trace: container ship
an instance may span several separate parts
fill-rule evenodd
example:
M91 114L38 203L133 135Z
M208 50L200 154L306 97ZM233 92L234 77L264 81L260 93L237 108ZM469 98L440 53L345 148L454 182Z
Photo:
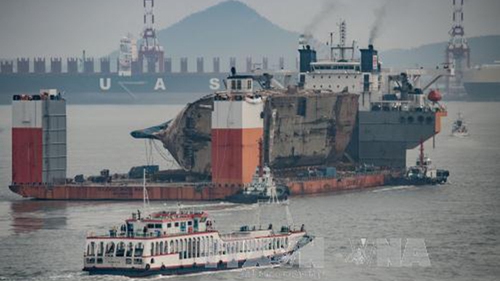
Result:
M12 95L28 93L36 93L41 89L49 89L56 88L61 92L68 103L75 104L135 104L139 103L146 104L158 103L179 104L184 104L201 97L208 92L223 89L223 80L227 75L230 68L236 66L236 57L229 57L229 66L222 66L221 57L213 57L210 68L203 57L189 58L195 61L195 69L189 69L190 62L187 57L177 58L175 64L179 64L178 70L174 70L174 61L171 57L167 57L163 47L158 42L155 26L153 9L155 0L144 0L144 27L139 41L129 34L121 39L117 55L95 59L86 55L85 50L80 57L63 58L59 57L41 58L43 57L30 58L22 57L15 60L0 60L0 104L10 104ZM262 60L261 68L267 69L269 64L267 57ZM280 58L280 68L284 68L284 62ZM252 67L251 61L247 63L247 68Z
M468 99L472 100L485 101L496 101L500 100L500 62L495 62L494 64L482 65L475 68L470 69L464 72L463 80L463 84L466 91L468 95Z
M406 166L406 151L433 137L441 131L441 118L447 115L446 109L439 104L440 96L434 89L425 94L430 85L420 88L413 87L408 73L391 74L383 73L376 49L372 46L361 50L361 60L345 54L356 49L341 43L332 49L331 58L317 62L316 53L303 36L299 46L300 67L299 84L285 86L274 80L271 74L238 74L234 68L225 82L227 89L207 95L189 104L172 120L160 125L131 132L132 137L160 141L180 166L180 170L157 171L157 167L138 167L148 170L148 191L150 200L224 200L242 192L250 185L257 167L270 167L279 186L286 186L286 193L291 196L375 187L390 184L404 175ZM134 169L127 175L110 175L109 171L103 170L100 176L67 179L65 175L65 129L64 114L51 114L52 104L66 104L63 98L36 95L31 97L15 96L13 103L13 175L10 190L25 197L43 199L84 200L140 200L144 197L142 183L134 178ZM339 56L333 57L334 50L339 50ZM59 117L61 122L50 122Z

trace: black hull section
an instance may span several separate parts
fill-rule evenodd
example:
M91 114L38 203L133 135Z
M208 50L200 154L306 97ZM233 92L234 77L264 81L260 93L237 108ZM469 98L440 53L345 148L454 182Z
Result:
M390 185L405 186L413 186L434 185L441 185L446 183L447 179L434 180L425 178L426 179L414 179L404 178L400 178L398 179L394 179L389 183Z
M467 99L473 101L500 101L500 82L495 83L477 82L465 82L464 87L467 93Z
M103 104L110 103L135 104L166 103L185 104L212 92L223 88L223 80L228 75L224 73L179 73L157 74L145 74L126 77L115 74L34 74L0 74L0 104L10 104L14 94L38 94L40 89L58 89L70 104Z
M227 197L225 201L232 203L243 204L254 204L260 201L267 201L271 198L267 196L252 195L238 194L235 195ZM281 195L277 197L279 201L287 200L288 196L286 195Z
M106 268L84 268L83 271L87 271L90 275L115 275L131 277L145 277L157 275L172 276L193 274L207 272L214 272L235 270L243 268L257 268L260 266L271 266L281 264L277 261L283 256L280 255L271 260L265 258L253 260L244 260L236 262L236 261L229 263L220 263L207 266L205 265L195 265L187 267L164 268L150 269L149 270L143 269Z

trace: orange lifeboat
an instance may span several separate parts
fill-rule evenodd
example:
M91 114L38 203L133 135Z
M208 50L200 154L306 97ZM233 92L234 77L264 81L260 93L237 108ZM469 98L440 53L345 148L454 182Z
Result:
M433 102L435 102L435 103L440 101L441 99L442 101L442 96L440 92L438 91L440 90L431 90L428 95L428 99Z

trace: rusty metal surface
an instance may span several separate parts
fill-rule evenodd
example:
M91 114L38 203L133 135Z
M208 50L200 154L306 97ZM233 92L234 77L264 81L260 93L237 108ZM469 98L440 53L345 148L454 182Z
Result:
M264 113L264 154L266 161L272 168L291 167L309 165L328 165L336 163L342 157L351 137L355 125L358 106L358 95L346 93L336 93L325 90L268 90L258 93L266 98ZM213 105L213 96L207 96L186 106L172 122L170 126L158 135L164 146L183 169L208 176L211 172L211 117Z
M22 185L11 185L9 190L26 198L31 198L47 200L143 200L143 187L139 185L114 185L104 184L82 185L72 184L51 186L39 184L33 185L26 184ZM299 195L317 194L347 190L370 188L386 184L389 178L387 172L383 172L364 175L356 175L340 178L319 178L299 180L290 180L286 183L290 190L292 196ZM237 185L190 184L179 183L178 185L174 184L148 186L148 194L150 200L172 200L199 201L222 200L229 196L233 195L240 191L241 187Z

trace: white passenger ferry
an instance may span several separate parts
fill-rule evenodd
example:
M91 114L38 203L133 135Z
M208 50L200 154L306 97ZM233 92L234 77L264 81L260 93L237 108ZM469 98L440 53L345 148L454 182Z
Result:
M213 222L206 212L186 212L182 211L154 213L146 217L141 217L140 211L131 215L119 229L112 229L105 235L88 234L84 256L84 270L92 274L107 274L137 277L160 274L165 275L176 275L212 271L228 270L249 267L276 265L288 262L293 253L310 242L314 238L307 234L303 226L299 229L293 229L286 225L275 231L272 225L264 229L246 226L242 226L239 231L226 234L219 233L214 227Z

